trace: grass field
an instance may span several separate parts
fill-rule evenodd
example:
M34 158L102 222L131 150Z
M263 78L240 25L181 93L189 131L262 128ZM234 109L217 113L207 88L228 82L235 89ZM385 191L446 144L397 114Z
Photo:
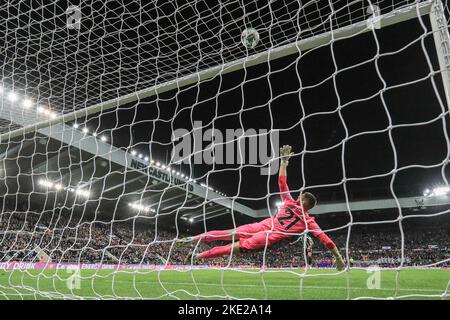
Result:
M367 281L371 274L364 270L353 269L346 274L336 275L334 270L309 270L303 280L299 275L303 274L304 270L267 270L261 274L258 270L231 270L137 271L82 270L80 274L79 289L76 282L70 282L75 288L69 289L66 281L72 274L65 270L13 270L0 272L0 299L110 299L114 298L133 299L223 299L228 297L242 299L324 299L387 298L394 297L408 299L449 299L444 293L449 293L450 269L410 270L401 270L398 282L399 286L396 294L396 270L380 270L380 289L367 289Z

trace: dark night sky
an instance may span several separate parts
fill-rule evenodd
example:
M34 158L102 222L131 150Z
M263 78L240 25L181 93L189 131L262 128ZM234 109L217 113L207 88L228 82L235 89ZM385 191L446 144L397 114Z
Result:
M306 153L302 161L300 153L292 159L289 169L289 182L292 190L299 189L305 183L306 187L340 183L343 177L342 162L342 141L345 136L345 130L337 108L340 99L341 113L350 136L360 133L386 129L389 123L386 107L393 125L413 123L417 124L391 130L399 169L411 165L431 165L441 163L446 156L447 146L441 120L437 118L442 112L433 88L429 69L419 36L424 33L417 19L376 32L380 54L402 50L395 54L373 59L377 51L377 43L373 34L369 33L304 53L300 59L295 55L222 76L178 91L169 92L135 105L126 106L100 117L93 117L89 126L99 126L112 134L113 145L128 147L132 137L135 149L152 154L154 158L165 161L165 151L171 149L170 137L173 129L182 128L191 130L193 121L202 121L205 130L213 126L224 133L226 129L280 129L280 144L291 144L297 153L304 149L301 123L306 131L307 151L333 147L329 150L316 153ZM344 161L347 178L386 174L384 178L373 178L358 182L352 181L346 183L351 199L390 196L389 186L394 168L394 154L389 139L389 130L377 133L364 134L346 141ZM270 193L277 192L276 176L260 176L258 167L247 165L243 167L228 165L196 165L191 168L184 164L183 171L203 180L230 196L236 196L252 207L260 208L266 205L265 197ZM417 195L426 187L443 183L441 175L442 166L429 169L414 168L398 171L394 181L396 195ZM333 187L308 189L316 193L320 201L343 200L343 183ZM432 45L432 38L428 35L423 42L436 71L437 61ZM336 60L338 71L334 79L324 80L332 75L334 70L332 52ZM383 84L376 70L376 63L388 89L382 93ZM437 87L442 95L441 83L438 74L435 78ZM421 79L425 80L398 87L394 86ZM365 61L358 67L343 71L343 69ZM425 126L417 123L437 119ZM302 169L306 180L302 182Z

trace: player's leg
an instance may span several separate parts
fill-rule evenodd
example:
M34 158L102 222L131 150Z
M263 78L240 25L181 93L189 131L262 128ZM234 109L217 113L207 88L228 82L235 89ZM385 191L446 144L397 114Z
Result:
M232 239L232 237L233 229L230 229L226 230L217 230L209 231L199 235L193 237L193 241L202 241L206 243L212 242L215 241L228 241Z
M232 251L234 255L240 252L241 247L248 250L254 250L263 248L266 242L266 236L265 232L261 233L258 233L247 237L247 233L241 235L240 240L223 246L218 246L206 251L200 253L194 256L195 259L207 259L221 257L230 255Z
M251 223L253 224L248 224L240 226L235 229L223 230L216 230L207 232L193 237L193 241L202 241L208 243L214 241L229 241L233 240L233 230L234 232L234 240L238 240L242 237L248 237L253 235L263 230L264 227L259 223Z
M242 237L249 237L258 232L263 231L263 226L259 223L249 224L240 226L235 229L221 230L216 230L210 231L191 237L180 239L178 241L179 244L183 244L188 243L200 241L207 243L214 241L229 241L233 240L233 230L234 232L234 240L238 240Z
M240 251L239 242L235 242L222 246L218 246L206 251L199 253L194 256L192 252L189 253L185 260L185 264L189 264L195 260L198 259L208 259L220 257L227 256L233 253L233 255L238 254Z
M276 232L268 230L264 230L252 236L247 238L243 238L239 241L241 249L250 250L260 250L269 247L278 242L286 238L286 235L276 233Z
M242 249L249 250L257 250L265 248L266 246L270 246L286 237L285 235L278 234L274 232L264 230L252 235L247 237L247 233L240 235L240 240L224 246L219 246L192 256L192 252L186 257L185 262L187 264L191 262L195 259L207 259L221 257L230 255L232 251L234 255L235 254L239 254ZM252 226L256 228L256 227L260 228L260 226ZM247 232L249 229L247 227Z
M192 238L196 238L196 240L205 241L205 238L207 242L217 240L233 240L233 243L223 246L219 246L193 256L193 252L190 252L185 259L185 263L190 263L192 260L192 256L194 259L201 258L205 259L219 257L229 255L233 250L233 254L238 254L240 251L242 241L264 232L265 228L261 223L254 223L241 226L233 230L223 230L228 232L226 233L217 233L213 232L208 235L208 233L199 235ZM234 240L240 240L235 242Z
M222 240L227 241L231 240L232 238L233 229L229 229L227 230L215 230L207 232L194 236L184 238L180 239L177 240L177 244L178 246L182 246L193 243L194 242L202 241L206 243L210 243L209 242Z

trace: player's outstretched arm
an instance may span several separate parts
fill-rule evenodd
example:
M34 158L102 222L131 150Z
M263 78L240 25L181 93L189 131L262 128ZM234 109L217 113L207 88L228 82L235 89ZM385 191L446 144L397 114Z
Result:
M344 269L345 267L345 263L337 247L333 241L321 230L320 229L317 224L313 223L309 223L313 229L312 234L319 239L322 244L332 253L334 257L337 270L340 271Z
M282 149L281 147L280 150L280 156L281 162L280 160L279 176L286 176L287 174L287 165L288 167L290 157L295 153L291 152L292 148L291 146L287 145L283 145Z
M292 198L289 192L289 189L287 185L287 167L289 162L289 158L294 154L291 150L291 146L287 145L283 145L283 146L280 150L280 156L281 162L280 160L279 179L278 177L279 182L280 196L282 200L283 201L292 200Z

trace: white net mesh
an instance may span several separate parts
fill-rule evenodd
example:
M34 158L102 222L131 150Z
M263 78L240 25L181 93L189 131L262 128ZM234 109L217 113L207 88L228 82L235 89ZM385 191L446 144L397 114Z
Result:
M2 211L0 217L0 297L6 299L110 299L114 298L179 299L221 298L228 299L274 299L449 298L449 216L450 192L447 167L450 151L448 132L449 39L447 27L448 5L439 1L235 1L186 3L177 1L83 1L77 6L37 0L0 4L1 73L0 142ZM335 270L331 253L316 240L297 232L272 246L208 260L186 259L193 248L195 254L216 245L196 242L182 248L176 240L208 231L231 229L275 215L280 195L277 182L280 144L291 144L295 153L288 168L288 183L294 196L305 191L313 192L320 202L311 212L345 258L347 267L342 273ZM251 27L259 32L259 41L252 50L241 44L241 33Z

